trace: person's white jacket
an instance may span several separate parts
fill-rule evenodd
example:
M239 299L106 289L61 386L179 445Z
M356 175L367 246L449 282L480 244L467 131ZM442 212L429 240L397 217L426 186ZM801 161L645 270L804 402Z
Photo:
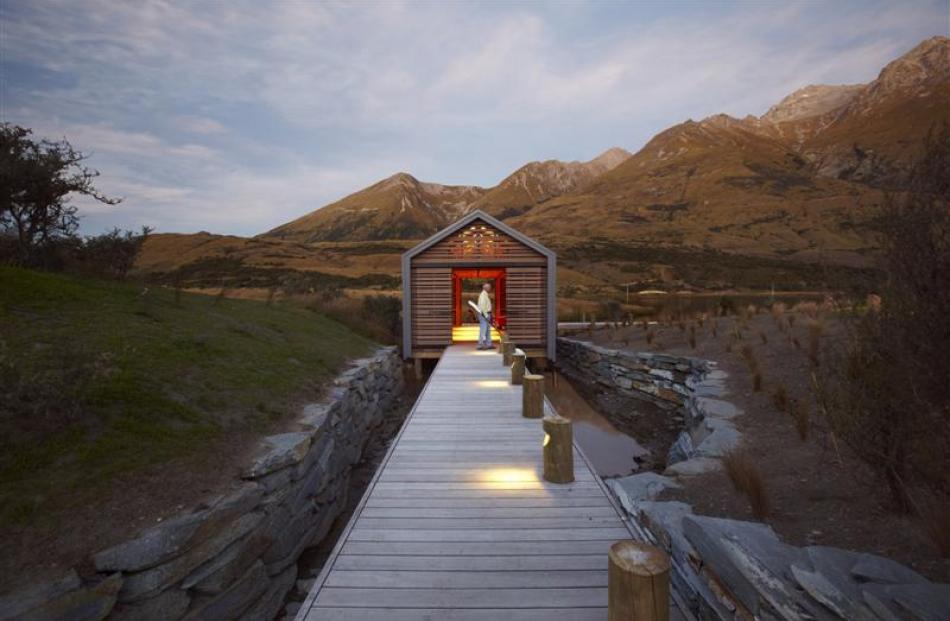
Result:
M492 310L492 303L489 294L483 290L480 294L477 305L479 309L483 314L487 316Z

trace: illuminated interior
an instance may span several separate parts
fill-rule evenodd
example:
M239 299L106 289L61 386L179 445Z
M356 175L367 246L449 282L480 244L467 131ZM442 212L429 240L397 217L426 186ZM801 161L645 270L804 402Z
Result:
M478 324L465 324L463 325L452 327L452 339L454 343L477 342L478 338L479 328ZM491 333L492 340L496 341L500 340L500 334L496 329L492 328Z
M478 338L478 317L468 304L477 300L483 284L489 282L492 286L493 316L494 324L491 335L494 342L501 339L496 327L503 330L506 323L506 270L502 268L456 268L452 270L453 292L453 329L452 334L453 342L476 342Z

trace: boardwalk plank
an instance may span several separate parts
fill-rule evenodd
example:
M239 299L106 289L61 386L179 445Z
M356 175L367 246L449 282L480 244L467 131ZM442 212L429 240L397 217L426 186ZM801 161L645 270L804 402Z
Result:
M334 565L334 572L341 570L391 570L414 571L462 571L475 572L499 570L513 571L526 570L540 571L587 570L603 570L607 563L603 554L589 554L585 555L488 556L438 556L384 555L340 555Z
M602 607L607 600L607 587L516 589L488 588L484 589L412 589L390 588L341 588L325 586L316 596L315 606L343 607L440 608L522 608L530 609L580 607Z
M589 621L606 619L607 550L615 541L632 537L627 524L580 452L575 448L575 482L554 485L543 480L541 421L521 418L521 387L508 385L508 374L496 354L476 354L472 347L448 347L298 614L297 621L495 621ZM671 618L680 621L680 613L671 609Z
M342 570L337 566L327 579L324 587L363 588L439 589L518 589L522 588L539 589L590 587L607 587L607 569L603 567L597 570L568 570L546 571L524 570L464 571L427 571L371 570Z
M477 609L422 609L393 609L388 607L370 608L339 608L320 607L312 610L304 621L497 621L603 621L607 616L607 608L576 608L533 610L518 610L493 608Z

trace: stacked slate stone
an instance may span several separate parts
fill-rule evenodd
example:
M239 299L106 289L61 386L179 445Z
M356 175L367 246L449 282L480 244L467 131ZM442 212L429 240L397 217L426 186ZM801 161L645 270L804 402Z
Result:
M404 389L401 361L395 348L381 348L370 358L359 360L336 379L324 402L306 406L296 424L297 430L266 437L242 478L230 492L208 500L196 510L173 517L137 537L95 554L92 559L97 575L83 582L73 569L64 578L0 599L0 619L119 619L152 620L201 619L274 619L297 578L296 561L305 549L321 543L345 505L350 471L360 458L368 440Z
M595 382L619 393L648 400L672 412L671 417L684 426L668 453L666 461L669 475L695 475L720 467L719 457L739 444L740 434L731 420L741 412L729 403L720 399L724 388L725 372L715 368L715 363L695 358L652 353L609 349L579 340L558 338L558 365L571 375L590 382Z
M646 536L669 553L673 564L672 580L678 592L688 599L687 604L699 618L744 618L798 620L894 621L908 619L931 621L950 619L950 585L931 582L905 566L880 556L823 546L794 547L783 542L766 524L694 515L690 506L684 502L655 500L663 489L678 486L675 479L653 473L642 473L608 482L625 509L644 530Z

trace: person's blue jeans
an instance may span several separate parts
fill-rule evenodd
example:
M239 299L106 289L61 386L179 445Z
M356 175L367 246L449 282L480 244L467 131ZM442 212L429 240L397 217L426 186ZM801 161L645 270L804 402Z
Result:
M479 314L480 331L479 332L479 346L487 347L491 345L491 327L487 318L483 315Z

